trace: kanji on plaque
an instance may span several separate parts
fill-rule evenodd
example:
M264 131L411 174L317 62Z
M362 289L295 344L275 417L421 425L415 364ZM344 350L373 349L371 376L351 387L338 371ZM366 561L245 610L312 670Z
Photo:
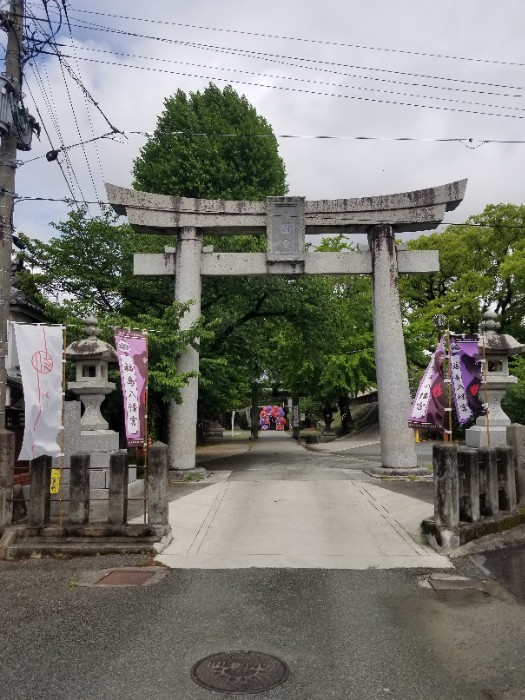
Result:
M143 332L124 329L115 329L115 343L119 364L124 405L126 438L129 446L144 446L145 438L147 387L147 338Z

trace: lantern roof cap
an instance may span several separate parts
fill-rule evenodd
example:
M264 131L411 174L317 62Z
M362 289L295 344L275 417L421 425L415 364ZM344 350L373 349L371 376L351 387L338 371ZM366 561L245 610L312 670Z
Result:
M108 362L117 362L117 355L115 349L108 343L99 338L100 330L97 325L97 318L90 316L84 320L85 325L84 332L87 337L81 340L72 342L66 349L66 358L76 362L90 360L102 360Z

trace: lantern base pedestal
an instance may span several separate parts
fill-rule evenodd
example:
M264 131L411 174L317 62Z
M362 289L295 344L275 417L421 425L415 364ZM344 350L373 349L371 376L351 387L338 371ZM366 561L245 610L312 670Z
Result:
M467 447L478 448L484 448L488 447L488 441L487 428L484 426L476 426L469 428L465 431L465 444ZM499 426L489 427L490 439L490 447L507 447L507 439L506 434L507 426Z

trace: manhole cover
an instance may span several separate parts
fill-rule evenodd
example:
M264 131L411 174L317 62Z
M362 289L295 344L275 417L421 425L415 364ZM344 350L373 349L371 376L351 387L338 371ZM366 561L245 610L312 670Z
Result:
M121 567L123 568L101 570L92 572L87 572L78 580L77 585L90 587L97 586L117 587L134 586L148 586L158 582L166 576L167 569L156 567Z
M275 687L285 682L289 674L289 669L286 663L276 657L264 653L251 651L234 651L213 654L200 660L193 666L191 674L194 681L205 688L211 690L232 693L259 693Z

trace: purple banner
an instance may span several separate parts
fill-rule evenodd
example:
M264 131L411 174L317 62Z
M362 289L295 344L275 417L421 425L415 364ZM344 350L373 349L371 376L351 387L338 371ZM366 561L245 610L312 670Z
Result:
M485 410L480 394L482 379L482 365L477 338L467 338L450 335L450 375L457 419L460 425L467 423L484 414Z
M413 402L409 418L409 426L416 429L429 428L444 431L445 397L445 392L443 372L443 364L445 353L442 340L438 346L432 357L420 383Z
M124 329L115 329L115 342L118 358L121 378L122 392L124 400L125 428L128 446L144 446L146 439L145 431L146 427L147 373L147 338L143 332Z

